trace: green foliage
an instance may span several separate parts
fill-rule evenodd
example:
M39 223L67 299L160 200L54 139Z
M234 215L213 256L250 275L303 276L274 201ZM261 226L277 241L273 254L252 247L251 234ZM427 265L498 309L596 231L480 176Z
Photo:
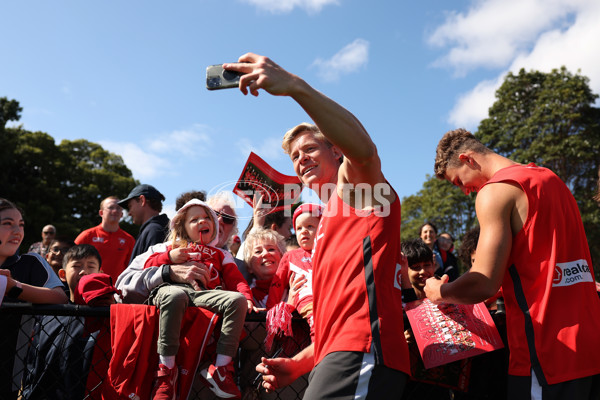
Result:
M577 74L572 74L563 67L548 73L521 70L518 74L509 73L496 94L496 101L489 110L489 117L483 120L475 134L484 144L498 153L520 163L532 162L551 169L568 185L578 203L593 258L597 277L600 277L600 211L593 199L597 189L598 169L600 162L600 109L593 106L598 96L591 91L588 78ZM434 221L440 231L448 231L457 239L476 223L474 208L474 196L466 197L456 188L452 188L448 184L429 177L417 194L403 199L403 214L402 239L413 238L418 235L417 229L426 220Z
M600 162L600 109L593 106L598 96L591 91L588 78L577 74L572 74L563 67L547 73L521 70L517 75L509 73L501 87L496 92L497 100L489 111L489 118L483 120L476 135L486 145L498 153L521 163L535 162L554 171L569 187L578 203L586 231L593 259L600 262L600 233L597 228L600 221L599 210L593 199L597 186L597 173Z
M43 132L31 132L19 127L0 129L0 137L2 145L0 164L3 172L0 176L0 197L4 197L16 203L25 211L26 233L21 250L26 251L30 244L41 239L40 234L42 227L47 224L56 225L59 237L64 235L72 239L81 231L96 225L101 221L98 214L100 201L109 196L125 197L134 186L138 184L120 156L110 153L97 144L82 139L73 141L63 140L58 146L51 136ZM0 110L3 104L10 103L13 110L21 110L16 101L0 98ZM127 231L135 231L132 226L124 226Z
M8 100L7 97L0 97L0 132L4 129L8 121L18 121L20 118L20 113L22 112L22 108L16 100Z
M402 240L413 239L419 236L419 227L426 221L434 222L440 233L447 231L455 238L459 238L469 229L476 224L474 195L465 196L460 189L447 182L428 175L422 189L415 195L405 197L402 201L402 231L401 236Z

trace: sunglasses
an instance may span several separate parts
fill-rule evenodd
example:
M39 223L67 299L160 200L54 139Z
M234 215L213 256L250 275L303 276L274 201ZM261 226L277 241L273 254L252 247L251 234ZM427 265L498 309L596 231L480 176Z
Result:
M220 212L216 211L216 214L220 217L221 217L224 223L228 225L229 225L233 224L236 220L236 217Z
M55 234L55 232L53 231L44 231L41 233L46 234Z
M60 248L62 247L54 247L48 250L55 255L57 255L61 253L64 255L70 248L68 247Z

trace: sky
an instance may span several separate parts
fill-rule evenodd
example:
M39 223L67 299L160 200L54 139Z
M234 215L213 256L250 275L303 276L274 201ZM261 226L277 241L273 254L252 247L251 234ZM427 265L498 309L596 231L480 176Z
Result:
M48 132L56 141L86 138L121 156L139 182L152 184L166 196L165 209L172 216L176 196L187 190L204 190L209 194L233 188L252 150L282 174L293 175L292 164L281 148L281 138L288 129L310 119L292 99L262 93L257 97L243 95L238 89L206 90L206 66L234 61L247 52L265 55L351 111L362 122L378 148L384 174L401 198L416 194L433 170L436 144L445 132L462 126L474 132L494 101L494 94L508 72L522 69L547 72L563 66L588 77L593 93L600 93L600 2L596 0L425 0L421 2L340 0L239 0L125 1L7 0L0 2L0 35L4 38L0 60L0 97L18 100L24 111L18 124L29 130ZM243 230L252 209L235 196ZM303 201L317 201L309 191L303 192Z

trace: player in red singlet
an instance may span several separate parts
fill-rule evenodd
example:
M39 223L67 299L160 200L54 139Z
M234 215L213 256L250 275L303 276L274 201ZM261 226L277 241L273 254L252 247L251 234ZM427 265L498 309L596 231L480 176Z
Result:
M284 70L268 58L249 53L239 58L239 63L222 65L226 69L243 72L239 85L241 92L256 95L260 88L273 95L290 96L304 109L316 124L301 124L286 133L282 146L293 162L294 169L303 184L312 189L327 206L318 229L313 261L313 294L315 342L292 358L263 359L256 369L263 374L263 386L270 390L289 384L298 377L312 370L304 397L311 400L337 398L367 399L400 398L410 369L407 345L403 335L400 275L400 200L383 175L376 147L360 122L348 111L310 86L300 78Z
M486 148L468 131L460 129L446 133L438 145L435 166L436 175L461 188L465 194L477 191L476 210L480 225L480 234L476 251L477 255L471 270L449 284L446 275L441 279L429 278L425 288L426 294L433 302L476 303L494 295L501 286L506 308L508 341L510 350L508 399L597 399L600 395L600 345L596 337L600 331L600 301L597 296L588 244L577 205L567 186L550 170L535 166L518 164Z

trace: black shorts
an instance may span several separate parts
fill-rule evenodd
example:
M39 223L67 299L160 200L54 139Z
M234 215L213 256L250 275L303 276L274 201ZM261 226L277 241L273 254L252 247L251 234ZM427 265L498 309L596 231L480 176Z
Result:
M508 376L508 388L507 399L516 400L600 400L600 375L596 375L563 382L551 385L540 385L537 380L533 372L531 376Z
M346 399L350 400L359 399L371 400L390 399L400 399L404 390L408 377L405 373L382 365L375 365L373 353L351 352L333 352L324 357L309 375L309 384L304 395L304 399L316 400L321 399Z

